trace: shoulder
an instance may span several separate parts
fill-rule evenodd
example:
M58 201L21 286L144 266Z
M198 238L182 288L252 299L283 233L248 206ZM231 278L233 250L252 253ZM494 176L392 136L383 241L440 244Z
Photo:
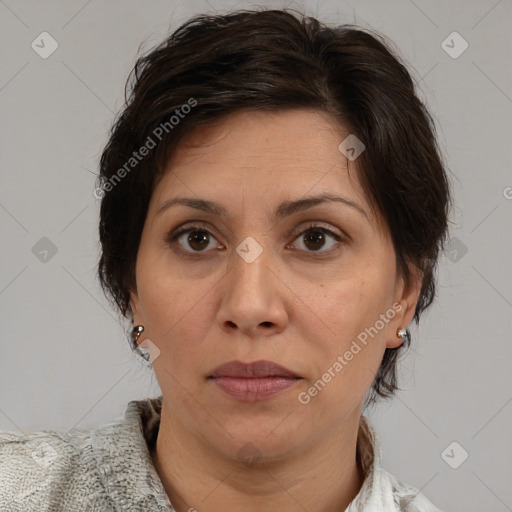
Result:
M94 488L97 481L98 469L92 458L86 456L91 450L91 437L94 431L76 428L66 432L52 431L48 430L20 432L0 432L0 479L2 490L0 497L0 510L7 512L34 510L44 511L49 510L81 510L77 506L82 502L82 510L91 510L95 509L109 510L108 503L102 494L98 495ZM95 500L94 496L99 496L99 500Z
M124 415L95 429L74 428L65 432L46 430L18 433L0 432L0 512L24 512L36 510L40 512L104 512L128 510L132 512L168 512L173 510L153 463L148 447L155 441L159 425L159 399L150 399L129 402Z
M394 507L401 512L443 512L433 504L420 490L413 486L403 482L385 469L380 468L380 478L383 485L389 489L390 496L392 496Z
M346 510L348 512L443 512L427 499L427 497L418 489L397 479L394 475L381 467L377 468L374 467L356 499L352 502Z
M432 504L420 490L397 479L394 475L381 466L382 456L381 446L379 437L367 418L362 415L358 440L358 455L366 476L359 493L345 512L440 512L442 511Z

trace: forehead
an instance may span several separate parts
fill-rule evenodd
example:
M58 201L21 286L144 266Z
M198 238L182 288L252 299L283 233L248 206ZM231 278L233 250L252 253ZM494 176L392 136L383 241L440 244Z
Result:
M342 165L345 160L337 148L345 133L328 115L307 109L295 109L275 112L250 110L238 111L213 121L206 126L197 128L183 138L169 162L168 167L187 165L195 160L205 162L221 156L223 160L236 160L238 166L254 166L265 164L272 168L276 165L286 168L325 159L336 157Z
M353 201L369 206L359 182L357 162L348 160L337 147L350 134L326 114L304 109L296 109L286 111L239 111L214 121L207 126L196 129L183 138L169 160L162 178L155 190L154 201L163 201L176 194L196 195L202 198L214 194L215 198L228 204L242 192L246 197L253 195L262 198L280 197L295 198L307 195L329 192L338 192Z

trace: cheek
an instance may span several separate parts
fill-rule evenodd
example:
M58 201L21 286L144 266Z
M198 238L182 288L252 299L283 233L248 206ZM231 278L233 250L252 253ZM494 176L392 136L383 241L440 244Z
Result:
M382 324L379 320L390 308L393 302L393 290L392 281L384 273L379 276L377 272L372 273L369 269L366 273L362 273L365 277L360 276L340 281L329 286L320 300L316 299L318 312L321 317L327 319L326 323L343 342L349 342L368 330L375 326L376 322L379 333L385 336L387 329L387 323Z
M385 330L376 333L366 326L374 327L375 317L371 323L362 318L359 310L358 316L350 315L348 310L346 316L341 315L338 324L338 335L336 339L331 336L331 343L324 343L328 338L323 338L324 344L320 350L316 349L311 353L311 361L315 368L299 401L302 405L308 399L315 409L315 417L324 419L319 421L318 429L328 416L336 425L350 411L361 404L377 373L385 350Z
M317 374L313 377L327 383L333 400L346 399L350 401L352 396L362 397L372 382L382 360L388 335L388 326L395 313L391 308L393 296L391 287L383 275L381 280L374 274L367 279L356 279L341 281L332 286L322 288L322 294L312 298L319 316L325 321L315 323L316 327L320 326L320 330L304 326L303 332L308 332L309 340L316 340L317 347L310 346L317 354Z
M168 352L170 361L172 354L174 361L182 351L186 352L194 349L199 341L204 337L206 331L213 320L208 311L208 288L200 283L196 284L178 276L175 271L171 273L166 263L158 260L153 260L145 265L141 264L138 270L138 285L140 302L142 311L149 328L149 333L162 352Z

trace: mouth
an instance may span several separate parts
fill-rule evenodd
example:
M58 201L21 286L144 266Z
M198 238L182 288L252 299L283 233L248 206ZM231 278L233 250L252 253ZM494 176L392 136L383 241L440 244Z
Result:
M238 361L232 361L219 366L207 378L218 378L223 377L255 379L277 377L298 379L302 378L290 370L272 361L261 360L250 363L245 363Z
M258 361L250 363L243 363L239 361L232 361L216 368L208 378L214 382L218 388L231 398L244 402L255 402L269 399L275 395L290 388L296 384L302 377L276 363L269 361Z

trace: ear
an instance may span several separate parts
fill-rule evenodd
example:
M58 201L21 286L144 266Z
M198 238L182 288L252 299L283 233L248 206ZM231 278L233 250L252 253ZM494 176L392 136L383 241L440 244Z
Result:
M403 339L397 335L397 329L405 329L409 326L413 319L416 307L421 290L423 278L422 272L416 267L412 265L409 267L410 273L410 281L406 284L403 276L399 275L393 308L397 313L389 323L389 328L388 339L386 345L387 348L397 348L402 345Z
M130 291L130 304L131 310L133 314L133 325L140 325L144 323L140 306L139 301L138 295L136 291Z

